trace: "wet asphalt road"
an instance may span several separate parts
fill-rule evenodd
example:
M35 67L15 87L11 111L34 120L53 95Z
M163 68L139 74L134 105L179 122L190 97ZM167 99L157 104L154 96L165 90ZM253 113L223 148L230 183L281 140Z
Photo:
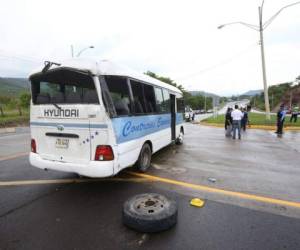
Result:
M193 125L188 125L184 146L163 151L155 156L153 167L149 172L152 174L196 184L206 185L210 187L274 198L291 201L300 202L300 132L286 132L282 138L278 138L276 134L272 131L256 130L248 130L242 134L242 140L234 140L230 138L225 138L224 129ZM229 196L218 195L214 193L201 193L202 197L231 204L243 206L254 209L300 218L300 210L284 206L262 203L241 199L235 199ZM217 181L213 184L207 179L213 178Z
M149 249L300 249L300 223L299 208L283 206L223 195L216 193L190 189L183 186L173 185L161 182L154 182L134 177L124 172L115 178L89 182L68 184L53 184L25 185L19 182L14 186L0 186L0 249L134 249L138 248ZM299 134L286 133L284 138L279 139L269 132L255 130L245 133L242 141L226 140L222 129L218 129L189 125L189 130L185 138L185 146L169 146L154 156L152 169L149 174L215 188L266 196L289 201L299 202L299 177ZM131 196L142 192L158 192L176 200L178 204L178 224L169 231L156 234L144 234L135 232L122 225L121 216L123 202ZM78 178L73 174L50 171L47 172L31 167L25 155L12 159L0 161L0 183L7 181L36 180L57 180ZM194 197L206 197L206 205L202 209L189 206L189 200ZM15 143L20 143L15 149L17 155L30 137L24 133ZM7 144L16 139L12 136L5 139ZM206 179L213 176L217 181L213 184ZM0 144L4 141L1 136ZM13 149L8 153L14 153Z

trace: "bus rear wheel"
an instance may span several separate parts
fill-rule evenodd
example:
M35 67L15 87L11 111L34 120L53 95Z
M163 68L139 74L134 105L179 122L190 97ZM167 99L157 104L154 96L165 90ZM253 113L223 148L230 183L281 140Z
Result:
M151 161L152 153L150 145L147 143L145 143L142 148L138 159L135 165L138 171L142 172L146 172L149 169L151 165Z
M183 143L184 137L184 133L182 128L181 128L178 138L176 140L176 144L178 145L182 145Z

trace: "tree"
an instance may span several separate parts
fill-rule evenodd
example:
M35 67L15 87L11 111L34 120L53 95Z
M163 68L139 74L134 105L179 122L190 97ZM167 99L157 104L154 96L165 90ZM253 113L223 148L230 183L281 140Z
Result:
M176 87L182 91L185 102L185 104L189 106L193 109L197 110L204 109L205 103L205 97L202 95L193 96L188 92L187 92L181 84L178 84L168 77L160 76L150 71L146 71L148 72L143 73L151 77ZM211 109L213 104L212 98L210 97L206 97L206 109Z
M1 116L4 116L3 108L3 104L0 103L0 110Z
M284 102L284 98L288 93L289 97L291 94L292 86L292 82L285 82L287 83L283 83L275 85L270 86L268 89L269 97L270 95L271 107L272 109L276 107L280 102ZM257 95L251 98L251 105L254 107L256 107L262 110L264 110L264 96L263 92L259 95Z
M149 71L148 71L143 74L145 74L151 77L166 83L171 85L180 89L183 93L186 92L186 91L182 85L179 85L171 79L169 77L159 76L153 72Z
M297 76L295 80L298 84L299 86L300 84L300 75L298 77Z
M9 110L13 110L17 108L17 99L15 98L11 98L9 102L8 101L7 106Z
M31 97L30 93L26 92L25 92L21 93L21 94L19 98L19 102L20 106L24 108L28 108L30 104Z
M7 105L10 101L12 98L13 97L6 96L2 96L4 95L0 96L0 103L4 104L2 105Z

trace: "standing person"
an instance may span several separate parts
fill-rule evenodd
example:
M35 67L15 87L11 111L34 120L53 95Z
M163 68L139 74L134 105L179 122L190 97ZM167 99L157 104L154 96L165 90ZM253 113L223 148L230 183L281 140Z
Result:
M292 109L290 121L291 123L293 119L296 124L297 120L297 117L299 113L299 107L295 104L294 104Z
M283 125L285 120L286 112L284 109L284 105L283 103L280 107L279 111L277 113L277 131L275 133L279 134L277 135L282 135L283 133Z
M246 127L248 123L248 114L246 108L244 108L242 112L243 113L243 117L241 121L241 126L244 132L245 130L246 132Z
M238 138L241 139L241 120L243 117L243 113L238 109L238 105L235 105L235 108L231 113L233 128L233 139L236 139L236 130L238 130Z
M229 137L231 136L232 128L232 118L231 116L232 108L228 107L228 108L225 115L225 124L226 136Z
M225 115L225 130L227 130L228 125L231 125L232 123L231 113L231 109L232 108L228 107L226 112Z

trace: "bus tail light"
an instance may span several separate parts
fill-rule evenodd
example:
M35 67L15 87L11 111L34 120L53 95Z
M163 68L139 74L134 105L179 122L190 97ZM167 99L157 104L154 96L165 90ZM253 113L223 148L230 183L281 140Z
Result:
M33 139L31 139L31 152L36 153L37 153L36 148L36 141Z
M112 146L104 145L98 145L96 149L95 156L95 160L98 161L109 161L114 160L114 156L113 151L111 147Z

